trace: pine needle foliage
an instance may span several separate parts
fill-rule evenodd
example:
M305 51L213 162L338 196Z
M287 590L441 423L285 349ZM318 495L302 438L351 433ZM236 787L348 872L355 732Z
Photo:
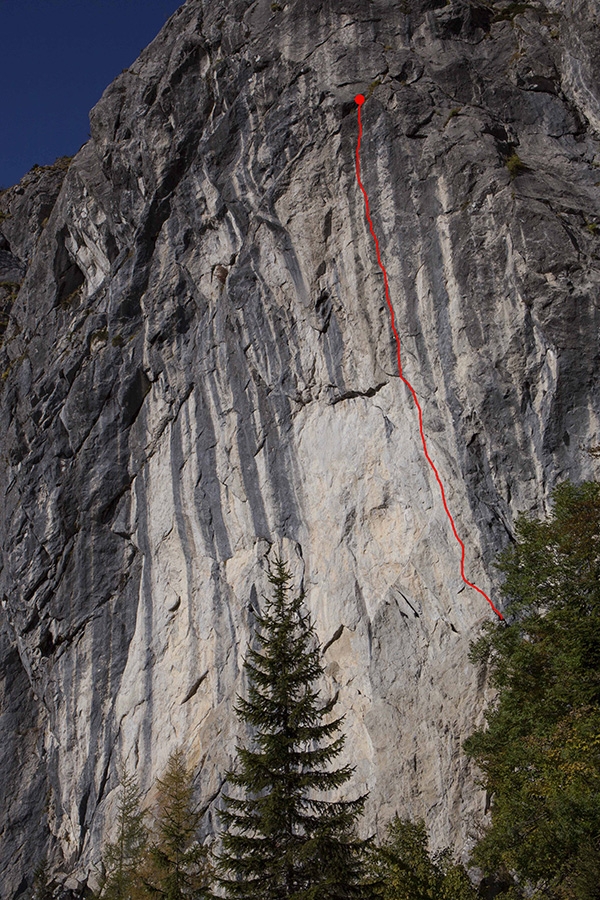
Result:
M184 752L178 748L170 756L165 774L157 783L158 792L157 809L151 842L142 873L143 881L149 896L166 900L201 900L206 897L210 878L208 851L199 841L198 829L202 813L193 804L193 775L187 767Z
M355 825L364 808L365 796L349 801L327 799L326 794L342 787L351 779L354 769L349 764L335 769L332 765L344 747L345 736L341 733L342 717L331 718L337 698L321 701L317 683L323 673L321 651L309 615L303 608L304 595L292 596L291 576L283 560L277 559L269 579L273 587L272 599L266 598L265 612L256 615L258 649L249 649L245 662L248 685L248 699L238 699L237 714L254 731L252 748L237 747L237 769L227 775L229 784L239 796L227 796L221 815L223 852L219 860L219 883L226 896L238 900L332 900L367 896L362 883L365 846L355 835Z
M552 515L545 521L520 517L516 527L517 542L501 556L500 567L506 577L504 588L508 626L490 625L473 648L473 658L487 663L499 695L487 714L487 727L473 735L464 746L483 772L483 782L493 798L491 827L474 850L474 861L490 873L505 867L546 900L600 900L600 483L590 482L575 486L567 482L554 491Z
M102 856L102 871L99 896L104 900L130 900L142 896L142 887L138 877L139 867L146 851L148 833L144 821L145 814L140 807L140 793L137 779L125 769L121 778L121 791L117 814L117 827L116 840L106 846Z
M33 889L30 896L31 900L53 900L55 884L51 878L50 873L50 867L47 858L45 857L38 862L34 872L33 883Z
M477 891L471 883L463 866L454 862L448 850L434 856L429 852L427 832L423 821L414 822L396 817L388 827L385 840L373 851L371 863L375 895L382 900L477 900Z

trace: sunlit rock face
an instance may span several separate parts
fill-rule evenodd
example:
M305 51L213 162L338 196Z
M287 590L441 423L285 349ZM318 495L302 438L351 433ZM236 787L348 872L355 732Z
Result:
M91 138L67 170L38 172L39 190L25 182L0 195L0 264L21 287L3 295L9 317L0 351L0 514L2 626L0 773L3 899L16 897L44 852L70 876L69 887L85 882L110 831L121 764L136 772L148 792L174 747L183 746L197 771L197 798L206 805L205 834L215 829L219 792L242 732L231 707L244 686L242 662L271 559L282 552L305 594L325 651L326 692L338 692L348 737L344 756L357 767L351 793L370 791L363 831L381 830L394 813L426 819L435 847L451 844L463 853L484 813L484 799L460 743L482 720L486 678L468 662L469 643L493 614L484 599L460 580L460 554L421 446L414 402L399 378L381 277L355 174L358 92L364 93L361 170L389 278L405 370L422 403L427 440L466 550L466 574L499 603L495 555L510 539L517 512L543 513L557 481L594 476L591 448L599 444L598 397L600 111L599 26L595 1L508 3L357 0L353 2L188 0L136 63L110 86L91 115Z

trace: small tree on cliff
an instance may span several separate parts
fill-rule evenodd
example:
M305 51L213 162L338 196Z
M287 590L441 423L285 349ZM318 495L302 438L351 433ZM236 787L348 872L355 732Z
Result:
M142 879L149 896L171 900L199 900L206 897L210 876L207 848L200 844L198 832L201 813L193 804L193 777L186 764L183 750L177 749L170 755L165 775L157 781L158 795L156 818L149 850L142 871Z
M237 715L254 729L254 749L238 748L238 767L228 775L229 782L242 796L227 796L221 818L226 830L221 834L224 852L219 861L221 887L229 898L271 900L330 900L363 896L362 869L366 843L355 838L355 825L364 808L365 796L349 801L327 799L324 795L347 784L354 770L349 765L332 770L331 764L343 749L342 718L330 718L337 699L320 702L316 682L322 676L321 652L308 614L303 611L303 595L291 597L291 575L279 558L269 579L274 588L273 599L267 599L265 613L256 616L258 650L249 649L244 667L249 681L248 698L238 700Z
M54 896L54 890L56 886L50 875L50 869L46 856L39 861L34 872L33 881L33 890L30 896L31 900L53 900Z
M140 794L137 779L124 770L121 781L121 791L117 813L117 831L115 841L107 845L102 854L102 873L100 879L100 897L104 900L129 900L134 897L142 896L142 887L139 878L139 870L146 851L148 834L144 821L145 814L140 808Z

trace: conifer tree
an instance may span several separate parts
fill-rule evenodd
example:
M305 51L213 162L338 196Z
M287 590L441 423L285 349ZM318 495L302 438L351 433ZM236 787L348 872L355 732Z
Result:
M34 872L33 881L33 890L31 896L31 900L52 900L54 893L54 889L55 885L50 876L50 871L48 862L46 856L39 861Z
M180 748L170 755L165 776L157 781L158 793L157 811L150 848L142 872L144 884L151 897L158 897L167 900L197 900L206 896L210 875L207 849L199 843L198 828L202 813L193 805L193 777L186 765L184 752Z
M140 807L140 794L137 779L124 770L121 781L121 792L117 815L117 833L115 841L107 845L102 858L102 875L100 881L100 897L104 900L125 900L144 895L138 873L146 851L148 834L144 821L145 814Z
M345 738L341 731L342 718L331 718L337 697L322 703L316 683L322 675L321 651L309 616L303 609L303 595L291 597L291 576L282 560L277 559L269 579L274 589L263 614L256 614L258 649L249 649L244 665L248 680L248 699L240 699L236 708L239 717L254 730L254 748L237 748L237 769L228 775L229 785L238 789L236 797L227 795L221 816L224 827L218 880L227 897L245 900L334 900L366 896L366 889L362 886L363 862L366 843L355 837L355 825L364 808L365 796L349 801L327 799L326 794L348 783L355 769L348 765L336 769L330 766L342 750Z
M534 887L548 900L600 900L600 482L588 482L577 486L567 482L554 489L552 514L544 521L521 516L516 523L516 543L501 554L499 567L506 577L503 587L508 625L489 625L473 649L473 660L487 663L498 696L486 713L487 727L471 735L464 747L481 769L486 790L492 795L491 826L474 849L473 861L491 875L504 869L517 874L530 895Z
M380 847L376 848L371 858L372 874L375 896L381 900L477 900L478 892L471 883L463 866L453 861L451 853L447 850L432 856L429 850L427 832L423 821L413 822L396 817L388 826L386 838Z

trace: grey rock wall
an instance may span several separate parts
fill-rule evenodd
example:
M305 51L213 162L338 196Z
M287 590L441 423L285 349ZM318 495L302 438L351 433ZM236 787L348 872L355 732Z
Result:
M304 589L326 652L327 690L339 692L356 773L353 790L371 792L364 830L382 829L394 813L425 817L435 845L467 850L485 805L460 744L483 718L486 678L468 662L468 644L492 613L483 598L460 581L460 556L421 448L413 400L398 378L382 283L355 178L356 92L365 93L362 171L389 276L406 373L421 399L428 442L466 548L466 575L499 601L494 557L510 538L518 511L544 512L556 481L595 475L588 449L600 443L598 380L600 165L598 22L593 0L523 4L385 0L187 1L135 64L109 87L91 115L91 139L61 176L43 175L49 210L26 181L0 196L0 263L22 279L0 347L0 587L2 630L0 861L3 898L17 896L35 861L46 851L82 885L92 870L115 808L118 765L128 763L148 792L174 746L182 745L198 770L197 792L208 806L205 831L215 827L214 807L239 734L231 700L243 687L241 668L254 606L260 604L270 558L283 551Z

